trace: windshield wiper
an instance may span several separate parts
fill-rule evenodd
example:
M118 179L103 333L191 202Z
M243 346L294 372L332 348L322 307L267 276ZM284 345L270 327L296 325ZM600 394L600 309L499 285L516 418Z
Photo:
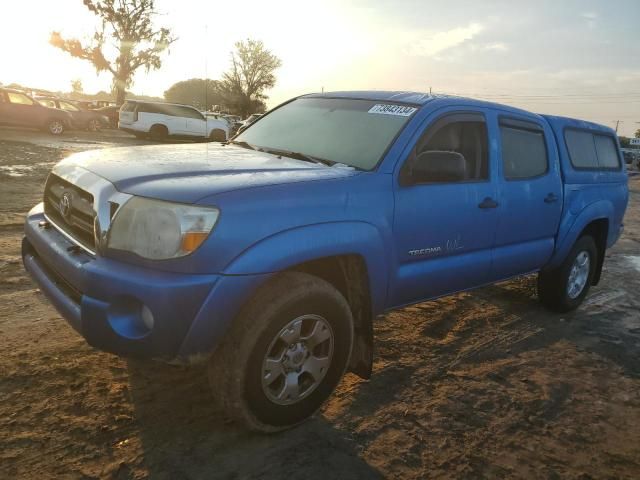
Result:
M232 140L225 143L227 144L231 144L238 145L238 146L252 150L257 150L254 146L244 141L238 141Z
M282 150L266 148L260 148L259 150L264 152L282 156L284 156L313 163L325 165L332 166L337 162L312 156L299 152L297 152Z

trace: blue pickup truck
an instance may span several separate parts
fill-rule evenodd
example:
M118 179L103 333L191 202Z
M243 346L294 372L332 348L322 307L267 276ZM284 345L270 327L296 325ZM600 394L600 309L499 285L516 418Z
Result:
M393 309L537 271L539 299L551 311L566 312L579 307L590 287L600 281L605 252L621 235L628 198L627 176L616 135L610 128L579 120L534 114L511 107L462 98L403 92L340 92L300 96L272 110L228 143L120 148L75 154L56 165L46 181L43 201L27 215L23 245L23 264L58 310L91 346L120 355L156 358L176 363L209 362L209 380L215 396L235 419L258 431L275 431L291 427L312 415L330 395L346 370L367 378L371 373L373 342L372 318Z

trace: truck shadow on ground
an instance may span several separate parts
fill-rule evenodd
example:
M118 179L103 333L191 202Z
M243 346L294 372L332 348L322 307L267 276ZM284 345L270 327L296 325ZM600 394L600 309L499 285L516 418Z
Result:
M628 299L603 311L589 307L564 315L548 313L536 300L534 280L530 277L419 305L389 315L376 325L376 370L371 381L361 381L350 375L338 390L325 413L293 430L275 435L260 435L247 432L229 422L215 406L204 368L165 367L145 362L129 361L130 389L140 433L145 464L153 478L281 478L287 476L299 478L378 478L382 473L366 461L363 453L369 444L377 442L388 427L429 430L444 422L453 433L481 430L492 415L500 416L499 403L505 401L504 392L496 394L502 386L509 388L520 367L511 361L528 353L544 355L544 350L563 341L582 351L603 356L618 365L626 376L640 379L639 324L621 328L637 306ZM544 386L544 395L518 407L527 421L516 421L509 429L529 429L533 417L542 424L560 416L573 389L567 382L556 381ZM442 418L435 421L428 413L408 424L397 416L410 420L413 412L437 397L434 385L449 386L468 376L470 382L455 390L457 405L440 403ZM410 451L398 450L398 461L420 466L428 446L419 444ZM475 472L502 474L481 462L476 462ZM475 405L476 399L498 394L493 401ZM596 297L611 290L594 289L591 295ZM543 389L532 381L526 388L532 391Z
M381 478L380 473L358 457L355 444L323 418L319 416L294 429L280 434L264 435L249 432L229 421L216 405L203 368L161 367L148 362L130 360L128 364L131 396L143 452L143 462L151 478L179 479L184 478L302 478L315 479L338 478Z

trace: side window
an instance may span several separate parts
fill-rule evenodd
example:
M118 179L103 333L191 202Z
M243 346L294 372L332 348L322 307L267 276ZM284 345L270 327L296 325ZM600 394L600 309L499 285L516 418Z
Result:
M141 113L164 113L159 111L158 110L153 104L141 103L138 107L138 112Z
M403 176L412 175L422 154L429 152L453 152L461 155L463 175L456 175L457 180L451 180L451 166L444 164L439 164L440 174L430 168L428 178L421 183L442 183L480 181L488 179L488 145L486 124L480 115L461 114L443 118L430 127L424 135L417 143L415 149L415 154L407 163L408 171L403 172Z
M76 112L80 110L75 106L67 102L62 101L58 103L60 103L60 107L64 110L67 111L71 111Z
M602 168L617 169L620 167L620 163L617 151L617 147L612 137L604 135L594 135L596 151L599 165Z
M56 105L54 100L48 99L39 99L38 102L44 106L51 108L56 108Z
M590 132L575 130L566 130L565 134L565 138L571 162L574 167L579 168L594 169L598 168L598 162L594 146L593 136Z
M565 132L565 139L571 162L574 167L578 169L620 169L620 164L616 144L611 136L597 134L587 131L568 129Z
M135 111L136 105L138 105L134 102L130 102L128 101L124 103L121 108L120 111L127 112L131 112Z
M33 105L34 103L32 99L25 95L20 93L14 92L7 92L8 98L10 103L14 104Z
M502 157L504 178L513 180L531 178L545 174L548 169L548 161L544 133L533 125L533 129L520 128L506 124L501 124L500 127L502 147Z
M183 113L182 116L188 118L200 119L200 120L204 119L203 115L198 111L195 109L188 107L180 107L180 109Z

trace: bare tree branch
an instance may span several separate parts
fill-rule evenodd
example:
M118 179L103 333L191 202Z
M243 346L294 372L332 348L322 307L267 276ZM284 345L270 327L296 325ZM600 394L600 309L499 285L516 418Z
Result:
M84 43L77 39L65 39L56 31L52 32L50 38L51 44L75 57L89 61L93 64L97 72L108 71L113 75L113 85L119 105L123 102L126 88L130 86L135 72L139 67L145 67L147 71L160 68L162 62L161 55L176 39L167 28L154 28L154 18L157 14L153 0L83 0L83 4L101 20L101 29L96 30L92 40ZM114 39L117 52L116 58L108 60L104 53L105 40L108 36Z

